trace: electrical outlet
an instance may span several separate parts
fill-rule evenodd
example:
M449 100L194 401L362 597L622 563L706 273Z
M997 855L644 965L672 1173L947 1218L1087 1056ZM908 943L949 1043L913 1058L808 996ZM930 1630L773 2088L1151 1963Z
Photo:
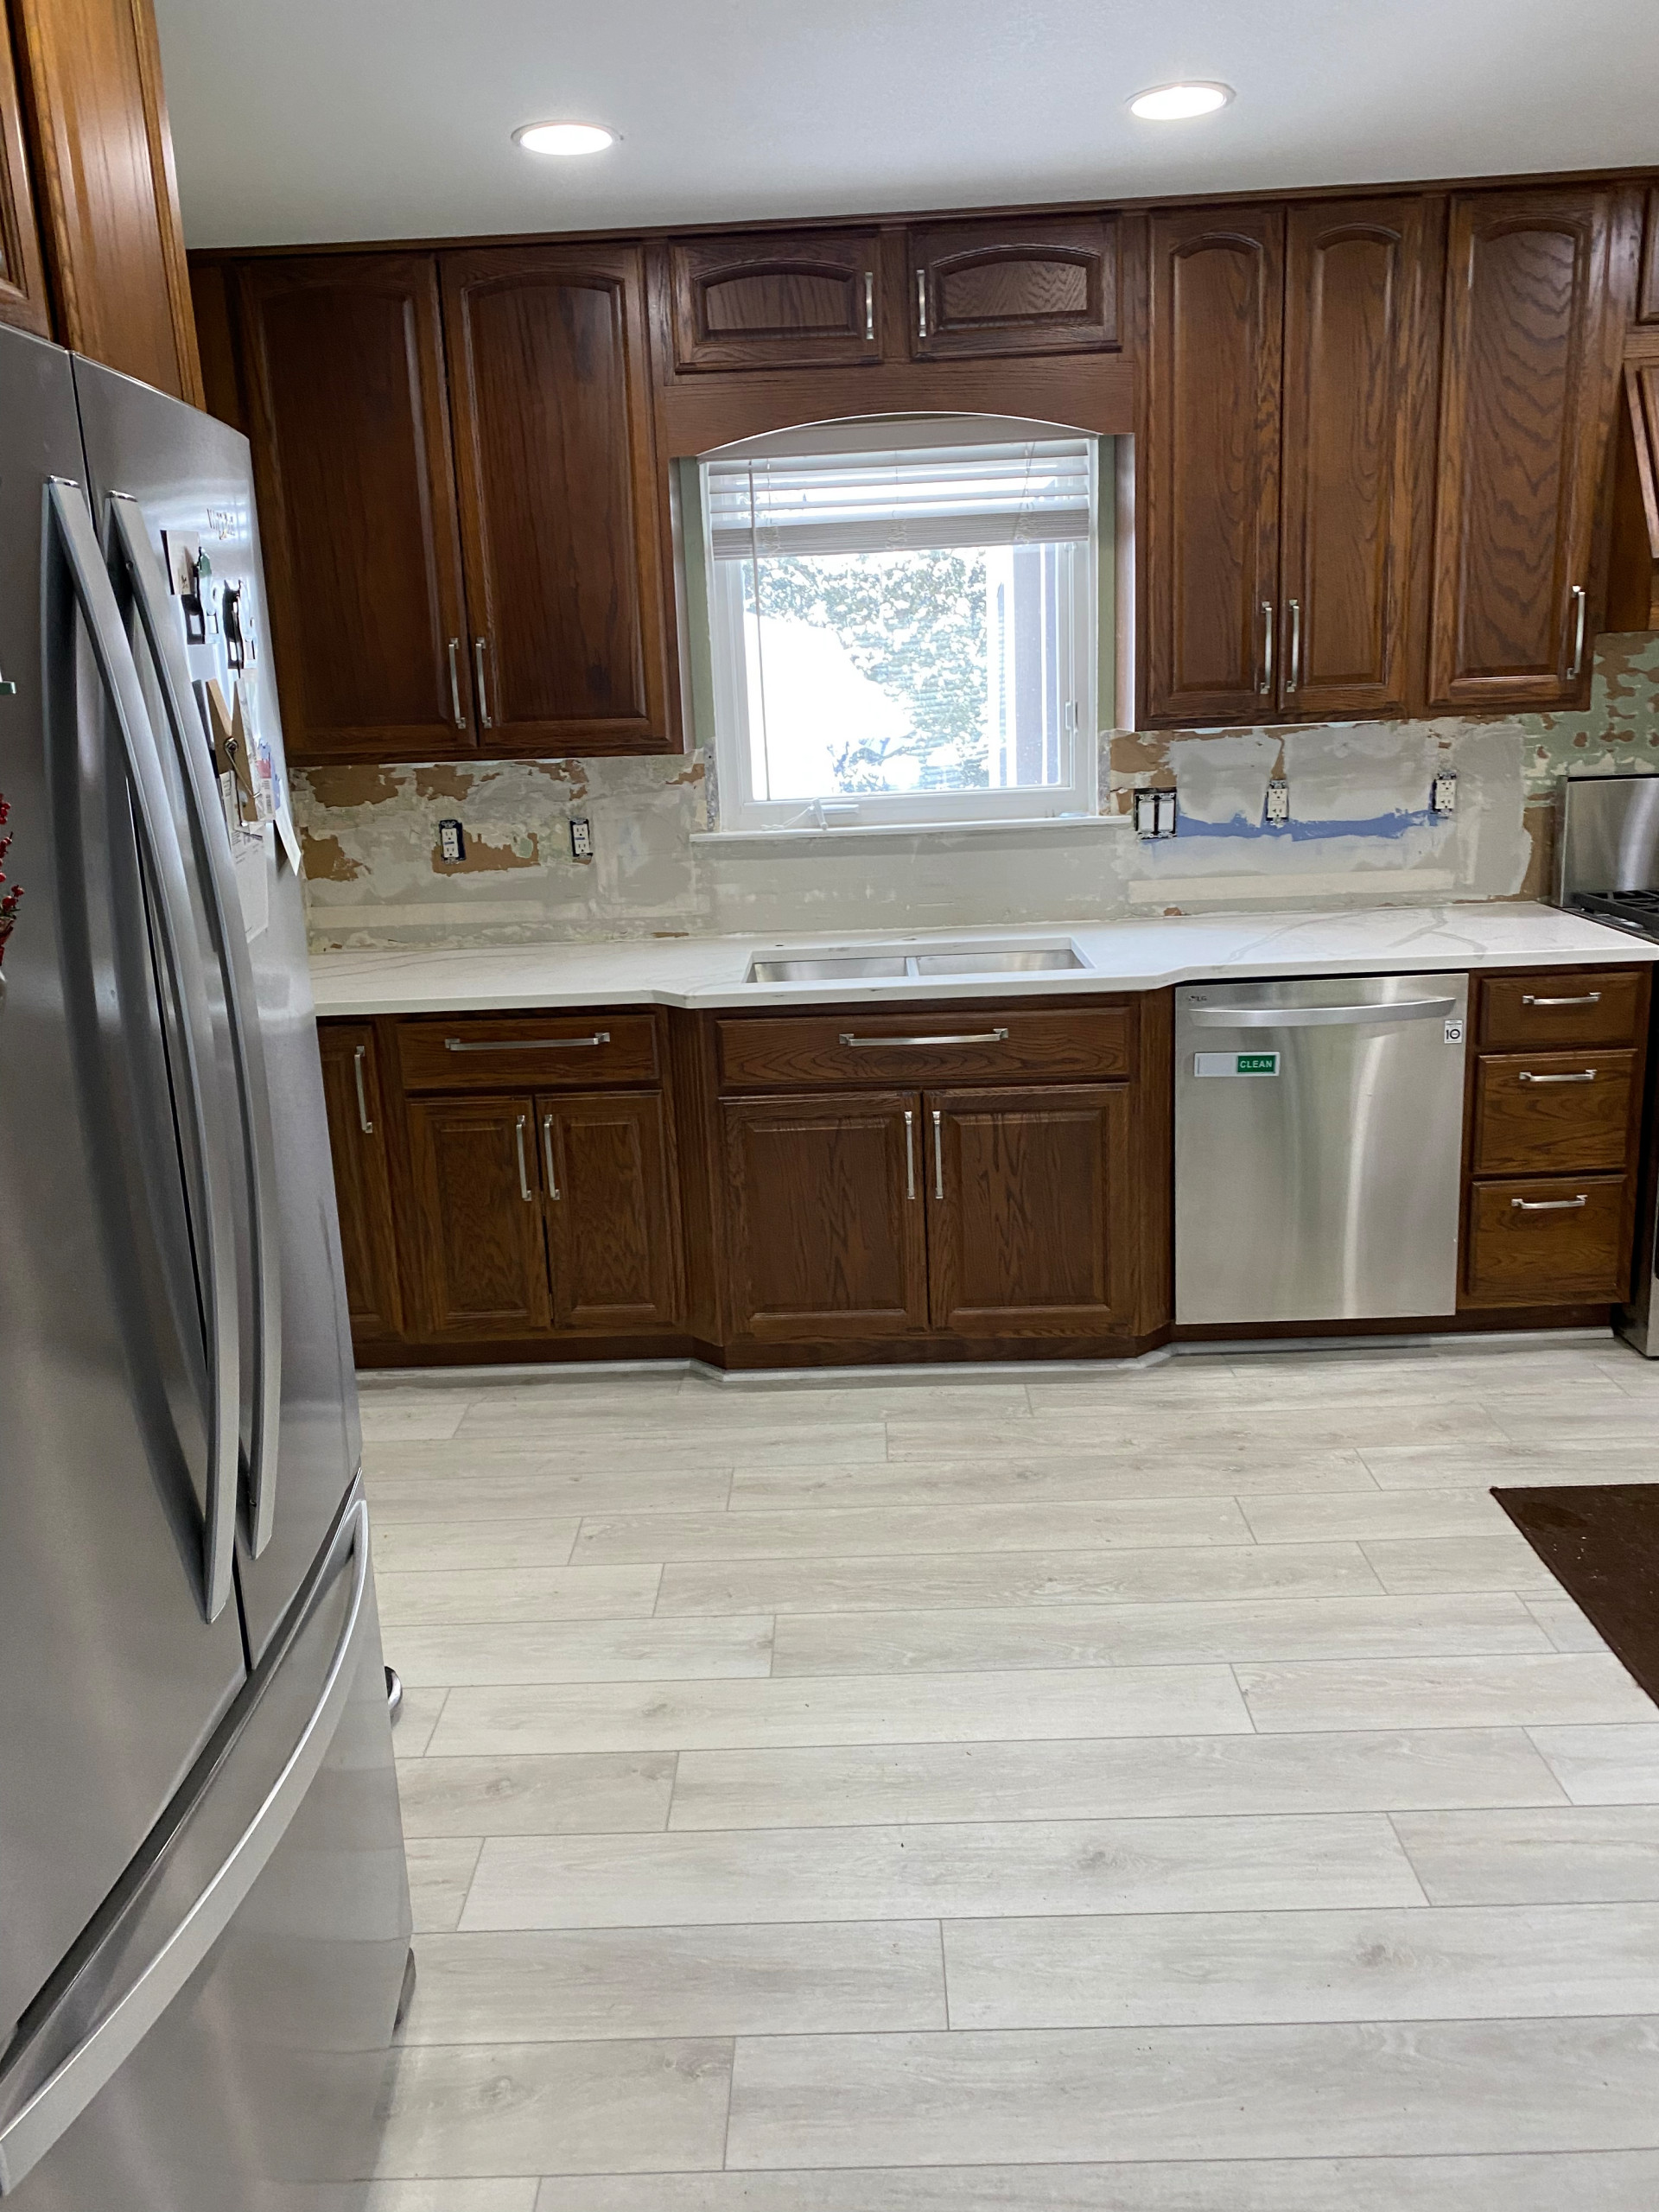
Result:
M1437 814L1446 815L1456 812L1457 776L1453 770L1442 770L1436 772L1433 779L1431 796L1431 810Z
M1268 781L1266 794L1266 821L1269 825L1277 826L1286 824L1290 819L1290 804L1288 783L1285 779L1273 779Z
M580 861L591 861L594 856L594 849L590 822L588 817L571 817L569 821L569 837L572 859Z
M464 829L457 818L441 819L438 825L440 855L444 863L454 864L464 861L466 849Z

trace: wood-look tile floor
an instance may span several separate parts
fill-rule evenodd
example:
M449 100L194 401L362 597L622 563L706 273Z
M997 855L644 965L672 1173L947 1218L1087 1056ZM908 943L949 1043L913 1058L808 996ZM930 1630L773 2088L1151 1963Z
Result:
M373 2212L1652 2212L1659 2203L1659 1714L1487 1496L1491 1485L1659 1479L1659 1370L1610 1338L1497 1348L1177 1358L1147 1369L1007 1380L722 1387L689 1375L369 1382L363 1416L385 1649L407 1686L397 1740L416 1904L420 1980L398 2058Z

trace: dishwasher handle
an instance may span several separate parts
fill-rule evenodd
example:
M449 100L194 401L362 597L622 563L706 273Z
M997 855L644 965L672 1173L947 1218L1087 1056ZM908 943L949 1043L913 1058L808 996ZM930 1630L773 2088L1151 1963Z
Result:
M1294 1007L1248 1007L1228 1009L1191 1009L1186 1018L1193 1027L1217 1028L1284 1029L1334 1026L1356 1026L1428 1019L1452 1015L1458 1002L1452 995L1416 1001L1359 1005Z

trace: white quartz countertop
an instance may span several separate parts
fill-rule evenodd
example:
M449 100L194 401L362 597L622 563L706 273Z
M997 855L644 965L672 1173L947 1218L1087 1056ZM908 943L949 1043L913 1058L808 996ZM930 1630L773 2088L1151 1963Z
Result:
M311 963L317 1013L323 1017L654 1003L690 1009L892 1003L922 1000L1060 996L1161 988L1192 980L1659 961L1659 944L1545 906L1523 902L1473 902L1449 906L1171 917L1034 928L757 937L683 938L439 950L386 949L315 954ZM1071 944L1089 964L1082 969L1023 973L751 985L743 982L752 957L966 944L977 942L1040 947Z

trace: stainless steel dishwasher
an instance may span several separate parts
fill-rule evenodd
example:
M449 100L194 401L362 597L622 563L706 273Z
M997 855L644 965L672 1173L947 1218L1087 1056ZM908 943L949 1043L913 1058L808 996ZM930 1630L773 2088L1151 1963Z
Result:
M1176 991L1176 1319L1179 1323L1267 1322L1440 1315L1455 1310L1468 977L1465 973L1280 980L1184 987Z

